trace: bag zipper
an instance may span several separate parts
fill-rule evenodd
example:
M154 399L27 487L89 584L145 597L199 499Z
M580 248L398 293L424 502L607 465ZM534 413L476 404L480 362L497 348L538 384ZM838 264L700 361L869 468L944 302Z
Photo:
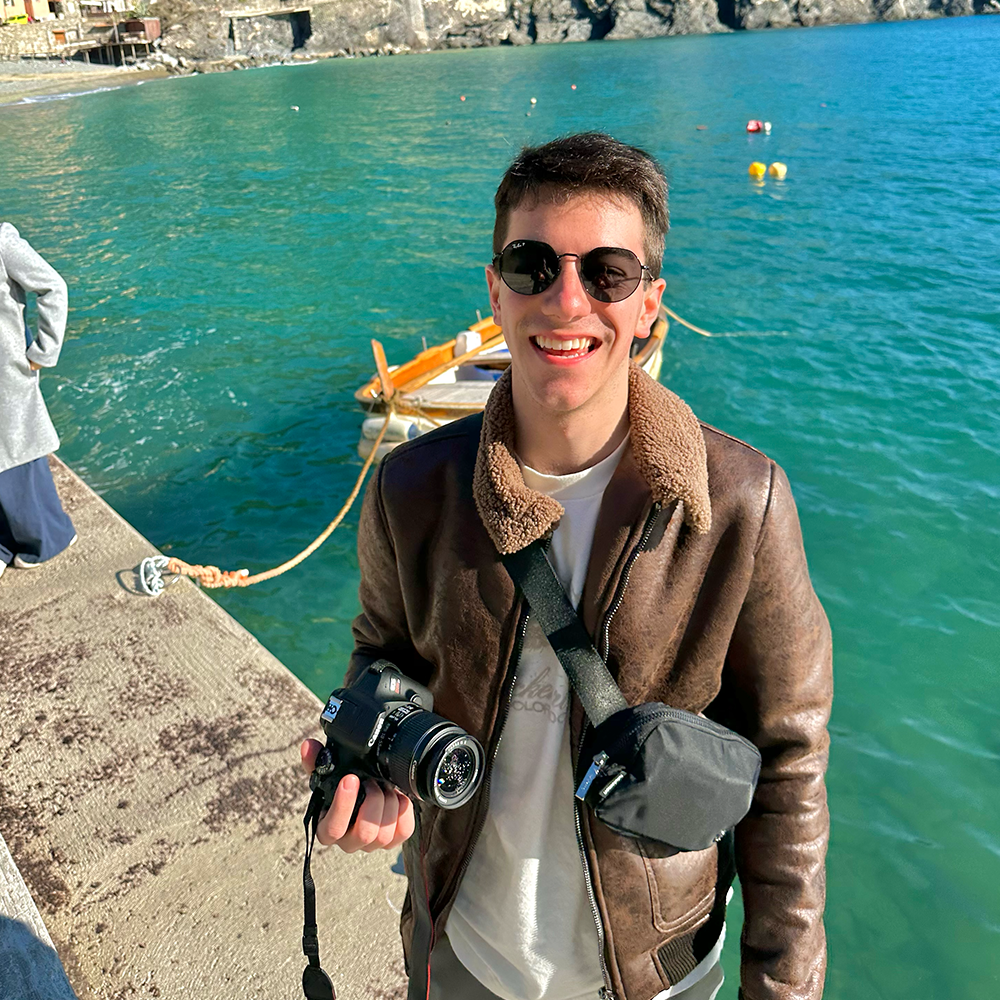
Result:
M619 735L608 754L613 759L616 750L626 741L649 726L669 719L673 719L713 735L721 739L742 743L757 751L755 746L739 734L732 731L728 734L719 733L711 721L703 718L694 713L664 705L661 709L650 713L628 729ZM598 761L595 756L595 766Z

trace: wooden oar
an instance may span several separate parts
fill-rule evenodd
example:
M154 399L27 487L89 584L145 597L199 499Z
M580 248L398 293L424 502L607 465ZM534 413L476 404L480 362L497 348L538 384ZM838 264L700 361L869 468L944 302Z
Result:
M371 343L377 372L380 383L382 396L388 402L395 393L395 387L389 371L385 352L382 344L377 339L372 339Z

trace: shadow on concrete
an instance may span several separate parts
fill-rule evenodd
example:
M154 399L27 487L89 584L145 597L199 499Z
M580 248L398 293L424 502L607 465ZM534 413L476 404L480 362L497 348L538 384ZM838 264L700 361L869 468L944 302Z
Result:
M0 915L0 996L7 1000L77 1000L76 995L69 983L58 955L51 946L38 939L25 923Z
M120 570L116 574L116 579L120 587L127 592L139 596L148 596L141 589L139 583L140 576L138 565L133 568Z

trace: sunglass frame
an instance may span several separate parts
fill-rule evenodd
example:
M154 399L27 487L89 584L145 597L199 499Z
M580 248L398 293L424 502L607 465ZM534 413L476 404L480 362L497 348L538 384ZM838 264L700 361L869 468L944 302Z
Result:
M492 258L492 262L504 283L516 294L530 296L544 293L557 281L562 271L562 259L570 256L580 262L579 273L581 284L588 295L595 300L606 304L623 301L631 296L643 281L644 274L652 278L652 273L648 267L640 261L636 254L627 248L606 246L596 247L582 254L569 252L557 255L552 246L540 240L513 240ZM622 254L639 264L640 270L633 286L626 294L615 299L599 294L591 287L592 283L584 274L584 263L589 256L603 251ZM557 266L551 280L545 286L534 291L522 291L511 284L501 265L504 255L511 249L519 249L527 246L537 246L548 252L555 261Z

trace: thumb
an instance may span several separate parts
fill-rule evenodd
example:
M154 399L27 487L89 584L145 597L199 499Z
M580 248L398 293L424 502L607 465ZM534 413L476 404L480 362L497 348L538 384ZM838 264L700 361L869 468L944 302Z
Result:
M314 769L316 759L323 745L315 739L306 739L300 746L300 754L303 768L307 773L311 773Z

